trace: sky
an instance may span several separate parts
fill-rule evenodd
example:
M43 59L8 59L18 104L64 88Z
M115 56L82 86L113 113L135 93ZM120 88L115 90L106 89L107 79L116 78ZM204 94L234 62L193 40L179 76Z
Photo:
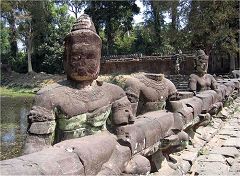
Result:
M144 15L143 14L146 9L143 5L143 2L139 1L141 0L136 0L136 2L135 2L140 9L140 13L138 15L134 15L134 22L135 24L139 23L144 22Z
M140 9L140 13L138 15L134 15L134 22L133 20L134 24L135 24L139 23L144 22L144 14L143 14L146 9L143 5L143 2L139 0L135 0L137 1L135 2ZM74 17L75 17L74 13L73 13L69 11L69 14ZM84 9L79 13L82 14L84 13Z

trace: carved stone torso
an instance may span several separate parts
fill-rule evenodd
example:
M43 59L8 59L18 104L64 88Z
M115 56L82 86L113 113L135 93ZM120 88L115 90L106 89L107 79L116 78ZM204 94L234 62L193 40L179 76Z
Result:
M155 80L148 77L143 74L139 74L134 77L127 80L126 87L126 92L128 96L129 97L133 95L137 100L132 100L132 102L137 101L138 101L138 107L137 114L144 114L142 113L153 111L165 109L165 103L167 98L171 95L177 92L177 91L173 83L169 80L163 77L159 80ZM131 102L131 97L130 100Z
M54 117L52 118L56 120L56 129L58 129L57 135L55 139L58 142L65 139L74 138L92 134L105 128L107 117L108 119L111 109L112 103L121 98L125 96L125 92L119 87L108 83L104 83L100 86L94 83L90 86L80 89L75 88L69 85L69 81L62 81L64 82L56 83L39 91L35 100L35 106L43 108L53 114ZM32 120L35 121L33 117Z
M201 91L215 89L216 83L216 82L213 76L209 74L205 74L202 76L200 76L196 74L192 74L191 73L190 78L189 84L190 90L199 92Z

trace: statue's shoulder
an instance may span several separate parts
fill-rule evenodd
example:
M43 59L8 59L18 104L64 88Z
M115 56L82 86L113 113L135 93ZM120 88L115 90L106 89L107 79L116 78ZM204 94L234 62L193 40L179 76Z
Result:
M135 75L131 76L126 79L126 83L130 84L139 83L142 76L143 75Z
M68 82L65 80L61 80L63 81L60 81L56 83L54 83L40 89L37 93L37 95L47 94L55 92L56 93L60 90L64 89L67 85L68 87Z
M171 95L172 94L177 92L177 91L176 87L172 81L164 77L163 80L162 80L165 85L166 89L167 87L168 89Z
M213 75L209 74L206 74L206 77L213 78L215 79Z
M105 94L110 96L115 100L116 100L120 98L125 96L126 95L124 89L119 86L111 83L103 82L102 81L102 85L99 85L99 89L100 88L105 92L107 93Z
M192 74L188 77L191 79L198 79L199 77L199 76L195 74Z

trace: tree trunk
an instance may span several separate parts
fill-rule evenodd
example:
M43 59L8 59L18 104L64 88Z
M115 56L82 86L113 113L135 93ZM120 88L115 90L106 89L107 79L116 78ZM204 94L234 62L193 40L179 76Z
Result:
M8 22L9 20L10 34L10 45L11 55L15 60L17 57L18 48L17 45L17 35L16 24L14 14L14 10L12 9L10 16Z
M173 1L171 4L171 28L172 38L171 42L170 42L173 47L175 48L175 52L177 52L179 46L177 46L177 40L178 24L178 12L177 8L179 4L179 2L177 1Z
M160 21L161 19L161 15L159 15L163 12L160 11L160 5L158 1L151 1L151 5L153 13L154 19L154 24L155 34L157 41L157 45L159 45L160 46L162 42L161 33L161 25Z
M235 64L235 58L233 54L229 54L230 58L230 70L228 71L232 72L231 71L236 69Z
M31 56L32 52L32 37L31 28L27 39L27 48L28 62L28 73L33 72L32 65L32 60Z

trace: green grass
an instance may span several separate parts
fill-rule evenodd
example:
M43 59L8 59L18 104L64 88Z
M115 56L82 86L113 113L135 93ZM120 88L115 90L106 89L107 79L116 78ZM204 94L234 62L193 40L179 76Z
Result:
M33 96L36 94L34 93L33 93L32 89L20 88L16 87L14 88L4 87L0 87L0 96L9 96L13 97L22 96Z

